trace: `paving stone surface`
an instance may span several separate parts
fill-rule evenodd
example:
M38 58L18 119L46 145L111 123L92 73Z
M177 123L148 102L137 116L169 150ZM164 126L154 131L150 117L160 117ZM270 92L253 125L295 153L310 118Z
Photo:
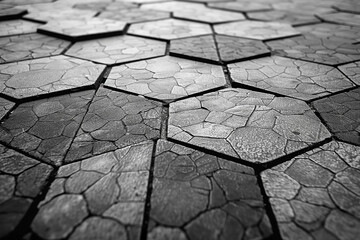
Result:
M167 232L167 239L262 239L271 235L272 231L268 217L265 211L261 193L253 169L207 154L161 139L157 144L155 156L153 188L151 198L151 205L150 220L148 232L148 239L161 239L161 233Z
M21 99L31 97L88 86L93 86L101 74L104 69L103 65L96 64L86 61L65 56L57 56L53 57L43 58L0 65L0 92L6 95L17 99Z
M89 3L82 3L74 5L74 9L75 8L83 10L104 11L120 11L125 9L129 10L131 8L136 8L138 7L136 4L128 2L123 2L117 1L119 2L103 1L89 1Z
M159 138L160 134L161 114L162 108L159 103L141 97L113 91L105 88L99 89L86 114L82 124L74 140L66 157L65 161L70 162L79 159L101 154L105 152L114 150L150 139Z
M166 46L165 42L143 38L130 36L124 35L126 36L120 36L83 41L75 43L66 53L67 55L105 64L114 64L121 63L138 60L161 56L165 54Z
M29 12L29 13L24 16L25 19L46 23L50 21L58 20L59 21L67 20L86 19L90 19L95 16L97 12L96 11L88 10L73 9L69 8L65 8L63 9L59 9L62 11L59 11L54 9L46 11L37 10Z
M219 2L209 3L206 5L212 8L216 8L226 10L242 12L246 12L265 11L270 10L272 9L271 4L265 3L266 2L261 3L250 1L238 1L234 2L228 1L230 2Z
M40 34L34 33L32 34L18 35L0 38L0 63L17 61L57 55L61 54L70 44L70 42Z
M10 7L4 7L4 5L1 5L0 8L0 20L5 20L16 19L21 18L21 16L27 13L26 9L15 8L10 5L5 5Z
M117 88L156 99L166 101L173 100L220 87L224 86L226 82L221 66L198 62L169 56L131 63L114 67L111 71L105 83L106 86Z
M276 97L274 95L246 90L230 88L187 99L170 104L168 128L168 138L221 153L230 156L254 163L265 163L299 150L330 137L330 133L304 102L290 98Z
M303 100L309 100L325 96L354 86L354 84L350 81L336 68L319 64L307 62L299 60L290 59L282 57L272 56L273 57L260 58L243 62L240 62L228 65L232 79L236 82L291 97L297 98Z
M105 11L101 13L98 17L101 18L106 18L110 19L119 20L129 23L134 23L148 21L165 19L170 17L170 13L166 12L149 10L145 9L131 8L133 9L126 9L115 11L117 12L111 11Z
M355 2L351 2L353 3L340 3L333 6L333 7L339 11L344 12L354 13L359 14L360 12L360 4Z
M357 14L350 13L346 13L342 12L344 13L333 13L321 14L317 15L318 17L326 22L329 22L341 24L355 26L360 27L360 16Z
M0 120L13 108L15 104L14 103L10 101L0 97Z
M360 61L352 63L350 63L345 65L339 66L339 69L348 77L352 80L355 84L360 85Z
M261 177L264 183L265 191L270 198L270 202L279 226L282 238L287 240L294 239L357 239L360 233L359 200L360 202L359 191L360 164L359 160L360 148L344 143L333 141L332 142L298 156L287 162L261 173Z
M8 21L4 21L0 22L0 37L2 36L6 36L19 34L34 33L37 31L37 27L41 25L41 24L36 23L28 21L20 20L10 20Z

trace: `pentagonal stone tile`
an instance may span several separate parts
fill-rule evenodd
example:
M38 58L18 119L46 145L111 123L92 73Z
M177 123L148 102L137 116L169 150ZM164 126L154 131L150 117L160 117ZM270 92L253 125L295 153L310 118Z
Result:
M341 71L355 83L358 85L360 85L360 61L352 63L351 63L344 65L338 67Z
M88 10L84 10L68 8L63 8L58 10L52 9L46 10L46 11L35 9L32 10L27 14L23 17L26 19L32 20L45 23L50 21L54 21L84 19L90 19L95 16L97 12L96 11Z
M0 19L1 21L6 20L22 18L20 17L28 12L25 10L27 9L15 8L11 5L1 4L0 9Z
M340 3L333 6L333 7L339 11L344 12L354 13L359 14L360 12L360 4L355 2L344 3Z
M240 2L221 2L209 3L208 6L212 8L216 8L221 9L235 11L243 12L247 12L262 11L271 10L272 8L270 4L263 2L261 3L249 1L242 1Z
M53 168L45 164L39 162L31 158L11 150L0 144L0 227L0 237L2 238L13 232L28 211L30 206L43 189L53 169Z
M82 3L74 5L74 8L85 10L102 11L120 11L126 9L135 8L139 7L137 5L129 2L114 2L108 1L110 2L98 1L93 1L86 3Z
M170 17L170 13L166 12L149 10L134 8L132 9L125 9L114 12L115 11L105 11L101 13L98 17L100 18L104 18L117 20L122 21L129 23L134 23L147 21L165 19Z
M10 20L8 21L4 21L0 22L0 36L5 36L12 35L29 33L33 33L37 31L37 27L41 25L41 24L36 23L28 21L20 20Z
M359 186L360 168L360 148L344 143L334 141L294 158L289 162L284 163L271 169L264 171L261 175L266 194L269 196L271 205L280 229L280 233L283 239L357 239L360 233L360 216L359 212L360 192Z
M105 66L78 59L65 56L54 56L56 57L51 57L6 64L0 65L0 92L6 95L19 99L42 95L66 90L75 89L82 87L86 87L93 86L104 70Z
M360 60L360 45L337 41L322 39L313 36L308 35L297 37L267 42L268 46L275 51L280 55L308 61L315 62L322 64L333 65L337 65L346 63L351 62L356 60Z
M238 158L255 163L265 163L321 141L331 136L325 127L304 102L295 99L279 97L268 94L246 90L230 88L176 102L170 104L170 112L168 124L168 137L176 140Z
M99 18L92 18L90 19L62 20L50 21L46 24L39 27L37 32L39 32L67 39L74 40L82 40L99 37L117 35L122 34L125 27L127 23L114 20Z
M287 37L295 36L301 34L290 25L290 24L274 22L247 21L240 21L236 22L220 24L214 26L215 32L219 34L248 38L259 40L268 40Z
M304 100L309 100L328 95L332 93L353 87L355 85L345 77L340 71L333 67L297 60L281 57L274 56L241 62L228 65L232 78L235 82L255 87L276 93Z
M159 237L164 234L169 239L260 239L268 237L272 234L271 226L265 210L261 193L253 169L214 156L163 140L159 140L157 144L154 167L154 176L151 200L150 220L148 232L148 239L165 239ZM167 227L174 229L170 233ZM189 238L181 237L186 234Z
M355 26L360 27L360 16L357 14L341 12L338 12L334 13L318 14L317 16L321 19L327 22L330 22L340 24Z
M0 97L0 120L6 115L8 111L9 111L13 108L15 104L12 102Z
M212 34L212 31L209 25L200 23L196 23L187 21L172 19L168 19L166 20L161 20L143 23L138 23L134 24L129 28L128 33L139 35L168 40L179 38L195 36L199 35Z
M39 210L31 226L33 231L43 239L58 239L68 237L73 240L77 239L139 239L142 225L148 185L149 172L153 147L151 140L143 143L127 147L111 152L60 167L58 173L45 198L40 204ZM128 238L126 236L133 236Z
M162 109L159 103L141 97L113 91L104 88L100 88L90 106L79 130L64 161L70 162L79 159L96 155L150 139L154 139L160 136L161 115Z
M342 93L313 102L315 108L319 113L329 127L332 132L341 140L355 144L360 145L360 89L358 88L348 92Z
M33 59L43 57L57 55L61 54L63 50L69 46L70 42L40 34L33 34L19 35L0 38L0 63L9 62L29 59Z
M0 140L9 144L45 161L56 165L60 165L77 131L86 112L87 107L94 95L94 91L84 91L86 92L74 93L52 98L25 103L19 105L0 126Z
M222 67L205 63L173 57L166 56L158 58L131 63L115 67L111 71L105 83L108 86L132 92L152 98L166 101L184 97L223 86L226 82Z
M81 58L86 59L100 63L107 64L113 64L145 59L147 58L161 56L165 54L166 47L166 43L164 42L137 37L129 36L115 36L117 37L102 38L94 40L84 41L78 42L73 45L66 53L68 55Z

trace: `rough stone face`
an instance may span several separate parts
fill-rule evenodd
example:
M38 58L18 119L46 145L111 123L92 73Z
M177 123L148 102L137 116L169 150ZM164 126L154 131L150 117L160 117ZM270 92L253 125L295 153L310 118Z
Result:
M316 18L316 17L312 15L293 12L284 11L278 10L272 10L274 11L254 12L248 13L247 15L250 19L262 21L272 21L286 23L290 24L295 27L298 26L308 24L312 24L320 22L320 20Z
M240 2L219 2L209 3L207 4L209 7L227 10L242 12L247 12L262 11L271 10L272 8L270 4L264 2L260 3L249 1L242 1Z
M128 239L126 235L139 236L131 239L139 239L143 219L151 157L153 149L153 144L150 140L143 143L134 145L77 162L65 165L61 167L45 199L41 202L39 211L32 224L32 230L38 235L45 239L55 239L69 237L69 239ZM131 181L125 181L122 176L131 174ZM128 194L129 191L136 194Z
M0 120L13 108L15 104L12 102L7 100L0 97Z
M320 147L293 158L290 162L286 162L261 173L261 177L264 183L265 192L270 198L270 202L279 226L282 239L356 239L360 232L359 195L360 157L359 159L360 148L352 145L335 141L333 141Z
M339 66L339 69L356 84L359 85L360 85L360 61L352 63L350 63L345 65Z
M214 156L163 140L158 140L154 168L154 178L152 195L151 199L150 226L156 225L158 227L148 229L148 238L153 239L185 239L184 230L191 239L233 239L256 239L256 237L268 237L272 232L269 221L264 209L261 193L252 169ZM172 230L163 226L171 226ZM257 236L252 235L255 232Z
M106 86L112 87L157 99L166 101L184 97L194 94L220 87L226 84L225 78L221 66L198 62L169 56L131 63L115 67L111 71L105 83Z
M328 138L330 134L304 102L294 99L279 97L268 94L238 89L226 89L170 104L170 112L168 124L168 137L200 147L219 152L233 157L240 158L247 161L264 163L298 150Z
M340 3L333 6L333 7L339 11L343 12L356 13L360 13L360 4L354 2L351 2L347 3Z
M355 26L360 27L360 16L357 14L341 12L335 12L337 13L333 13L319 14L317 15L318 17L326 22L330 22L339 24Z
M27 9L15 8L11 5L2 4L0 7L0 20L8 20L22 18L20 17L27 13L26 10Z
M37 27L41 25L41 24L36 23L28 21L20 20L8 20L10 21L6 21L0 22L0 36L4 36L20 34L33 33L35 33L37 29Z
M124 9L116 11L105 11L101 13L98 17L100 18L104 18L122 21L129 23L135 23L140 22L157 20L169 18L170 17L170 13L159 11L148 10L146 9L133 8L131 9Z
M48 22L60 20L67 20L72 19L70 20L90 19L94 17L97 12L96 11L88 10L73 9L68 7L62 7L59 9L54 9L54 6L53 9L48 9L45 11L41 9L36 8L29 10L28 9L29 13L24 16L25 19L46 23Z
M97 1L91 1L87 3L82 3L74 5L74 8L85 10L104 11L120 11L125 9L128 10L132 8L136 8L138 7L136 4L124 2L101 1L96 0Z

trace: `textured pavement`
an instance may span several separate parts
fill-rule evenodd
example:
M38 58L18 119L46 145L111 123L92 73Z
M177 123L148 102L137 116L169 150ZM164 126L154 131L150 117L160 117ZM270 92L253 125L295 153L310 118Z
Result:
M119 240L358 240L360 235L360 3L356 0L178 0L0 0L0 239L13 240Z

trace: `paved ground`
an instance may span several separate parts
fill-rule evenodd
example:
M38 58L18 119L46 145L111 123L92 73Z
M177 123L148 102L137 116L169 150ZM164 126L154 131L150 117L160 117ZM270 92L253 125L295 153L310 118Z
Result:
M244 239L303 240L357 240L360 235L360 6L359 0L189 0L183 1L149 0L1 0L0 5L0 239L45 240L79 239L180 240Z

